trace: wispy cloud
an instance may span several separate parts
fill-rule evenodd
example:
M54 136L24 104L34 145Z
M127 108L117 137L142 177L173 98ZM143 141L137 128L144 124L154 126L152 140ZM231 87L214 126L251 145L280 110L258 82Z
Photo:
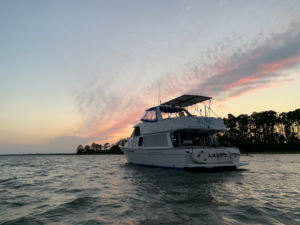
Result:
M268 35L261 33L256 37L249 41L240 43L241 36L236 36L232 38L225 37L219 41L211 48L206 49L198 60L191 62L184 62L175 69L157 78L150 79L149 83L136 82L135 79L141 80L136 76L128 77L128 80L124 79L120 71L114 78L114 82L122 81L124 83L117 89L97 86L96 82L78 91L77 98L77 107L84 119L75 132L77 134L91 137L110 136L125 129L130 125L134 124L146 108L157 104L158 85L161 87L161 99L165 100L186 93L190 93L212 96L216 102L220 102L234 98L258 89L271 87L293 81L289 77L285 72L286 69L292 69L299 65L300 55L300 28L299 24L293 23L286 31L279 33L274 32ZM221 103L218 107L224 107Z
M222 104L218 104L220 105L216 106L216 108L228 108Z

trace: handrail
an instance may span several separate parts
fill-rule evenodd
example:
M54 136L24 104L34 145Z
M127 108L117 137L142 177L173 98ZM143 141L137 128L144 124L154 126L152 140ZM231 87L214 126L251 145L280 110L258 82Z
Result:
M217 118L219 118L217 114L209 107L208 108L204 102L202 102L205 106L205 107L214 113Z

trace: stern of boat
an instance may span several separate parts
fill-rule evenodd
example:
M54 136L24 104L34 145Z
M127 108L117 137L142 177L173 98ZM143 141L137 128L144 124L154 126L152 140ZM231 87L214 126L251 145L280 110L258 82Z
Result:
M190 149L186 152L188 153L187 162L185 169L189 170L202 169L235 169L241 166L245 166L250 164L248 163L240 162L240 153L239 149L235 148L227 148L223 147L225 148L220 148L198 149Z

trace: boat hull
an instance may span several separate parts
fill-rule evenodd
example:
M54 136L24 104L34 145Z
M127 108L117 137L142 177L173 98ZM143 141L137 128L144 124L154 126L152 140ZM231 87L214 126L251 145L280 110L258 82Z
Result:
M200 163L194 160L193 154L200 149L194 149L189 148L187 149L179 148L155 149L144 149L130 148L120 147L124 153L128 163L145 166L156 167L170 168L177 169L190 169L197 170L206 169L235 168L240 166L249 165L246 163L240 163L239 160L240 155L238 149L233 148L229 149L225 149L222 151L231 152L232 154L232 159L228 161L224 162L221 160L217 160L218 156L217 154L212 155L216 158L213 162L215 163ZM207 151L215 152L217 150L213 148L202 149L199 150L206 152ZM209 161L212 162L212 160Z

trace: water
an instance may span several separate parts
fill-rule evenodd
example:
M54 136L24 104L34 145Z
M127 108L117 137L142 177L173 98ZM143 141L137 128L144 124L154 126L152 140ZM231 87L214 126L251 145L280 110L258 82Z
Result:
M243 169L233 171L194 173L178 170L143 167L127 164L124 155L96 156L69 156L0 156L0 224L165 224L300 224L300 155L256 155L252 158L245 157L251 164Z

